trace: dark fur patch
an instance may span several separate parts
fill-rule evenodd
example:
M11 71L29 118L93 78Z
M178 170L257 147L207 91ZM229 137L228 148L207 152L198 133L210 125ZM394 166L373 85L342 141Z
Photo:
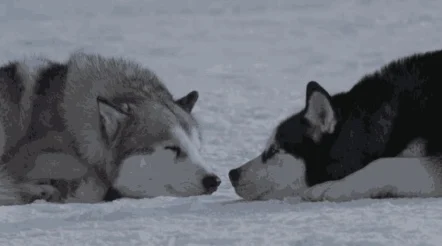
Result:
M103 200L106 202L108 202L120 199L123 197L119 191L111 187L112 188L109 188Z
M327 181L340 179L359 170L378 158L396 156L405 149L408 144L417 138L421 138L427 142L426 149L427 153L431 155L440 155L442 151L442 118L438 116L442 102L442 94L440 88L442 77L440 66L442 62L442 50L413 55L393 61L372 74L366 75L348 91L331 96L331 102L337 117L337 125L333 134L325 134L317 145L308 137L309 124L304 120L305 109L281 122L277 130L276 140L281 147L296 157L304 160L306 167L306 178L309 186Z
M16 152L19 151L20 147L29 144L45 135L50 131L63 131L64 127L59 123L64 122L59 114L59 106L62 99L59 92L63 90L66 81L67 71L68 69L66 65L58 63L52 63L47 67L42 69L37 76L35 83L34 92L36 96L33 102L33 108L31 118L32 123L27 130L26 135L12 148L2 157L3 161L6 161L13 157ZM72 148L77 151L74 144L73 143Z
M37 96L34 102L32 118L33 123L28 131L28 140L30 140L38 138L46 133L48 129L62 131L64 126L56 125L63 121L58 113L59 111L58 107L62 99L59 92L63 90L66 80L68 69L67 65L58 63L52 63L50 66L40 71L38 78L36 79L36 83L34 91Z
M18 73L17 63L10 63L1 67L0 68L0 84L1 82L0 88L2 88L6 89L6 95L1 95L4 96L8 96L10 101L16 104L19 104L23 96L24 90L25 88L23 83L24 83L22 79Z

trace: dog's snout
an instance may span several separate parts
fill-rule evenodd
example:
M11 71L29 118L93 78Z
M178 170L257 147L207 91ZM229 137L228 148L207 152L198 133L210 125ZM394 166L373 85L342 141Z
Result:
M229 174L229 178L232 183L233 184L235 185L239 180L240 179L241 171L238 167L237 169L233 169L229 171L228 176Z
M221 183L221 181L219 177L215 175L209 175L205 177L204 177L202 181L203 186L207 191L211 193L215 191Z

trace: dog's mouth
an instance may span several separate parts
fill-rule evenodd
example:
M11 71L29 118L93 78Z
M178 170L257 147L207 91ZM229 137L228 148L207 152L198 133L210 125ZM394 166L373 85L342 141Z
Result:
M272 188L268 190L264 192L263 192L257 196L254 200L267 200L269 199L265 199L265 195L266 196L274 191L273 190Z
M173 187L172 185L165 185L165 187L168 193L172 194L174 196L181 197L185 196L184 193L185 192L180 192Z
M168 193L169 193L173 196L180 197L187 197L199 195L211 194L216 191L216 190L210 193L206 192L208 191L195 192L183 191L179 191L172 186L173 185L167 184L169 185L165 185L165 187ZM201 190L200 188L193 184L190 183L186 184L189 185L190 190Z
M218 189L218 187L214 187L210 188L204 191L206 192L202 193L205 195L210 195L217 191Z
M234 186L234 187L236 194L242 198L249 201L260 200L267 200L263 198L269 194L273 191L273 187L265 190L261 192L256 192L256 186L252 184L241 184Z

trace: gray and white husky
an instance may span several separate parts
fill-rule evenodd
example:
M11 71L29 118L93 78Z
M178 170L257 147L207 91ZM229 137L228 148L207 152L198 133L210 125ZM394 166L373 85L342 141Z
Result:
M2 107L0 112L2 140L2 170L0 174L0 204L8 204L8 200L14 204L29 203L29 197L57 202L101 202L112 187L120 196L139 198L161 196L193 196L213 193L222 181L205 166L205 162L200 153L201 139L199 125L191 112L198 98L198 93L194 91L179 99L174 99L171 93L154 73L134 62L118 58L109 58L98 55L77 52L72 54L66 62L57 62L45 59L33 58L11 63L0 68Z
M440 114L442 102L442 73L440 69L442 62L442 50L415 54L393 61L374 73L366 75L348 91L331 95L316 82L312 81L306 85L306 106L299 112L280 122L273 132L262 154L239 167L231 170L229 176L237 194L248 200L263 199L280 199L292 196L299 196L309 201L346 201L354 199L393 197L442 197L442 118Z

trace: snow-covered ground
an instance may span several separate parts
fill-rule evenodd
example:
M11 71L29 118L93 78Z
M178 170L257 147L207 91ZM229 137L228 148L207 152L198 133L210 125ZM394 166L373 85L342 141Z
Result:
M241 203L227 180L227 171L259 153L272 127L282 118L299 109L303 105L306 81L316 80L332 92L348 89L362 75L399 56L442 47L442 0L386 0L382 1L366 0L157 0L80 0L70 1L48 0L2 0L0 4L0 61L4 61L30 54L40 54L63 60L69 52L80 49L134 59L151 68L162 78L176 96L183 95L193 89L200 91L200 99L195 109L204 129L204 156L223 179L221 189L212 196L184 198L161 198L138 200L124 200L98 205L76 204L59 205L40 203L24 206L0 207L0 245L245 245L363 245L442 245L442 199L363 200L345 203L301 203L296 200Z

